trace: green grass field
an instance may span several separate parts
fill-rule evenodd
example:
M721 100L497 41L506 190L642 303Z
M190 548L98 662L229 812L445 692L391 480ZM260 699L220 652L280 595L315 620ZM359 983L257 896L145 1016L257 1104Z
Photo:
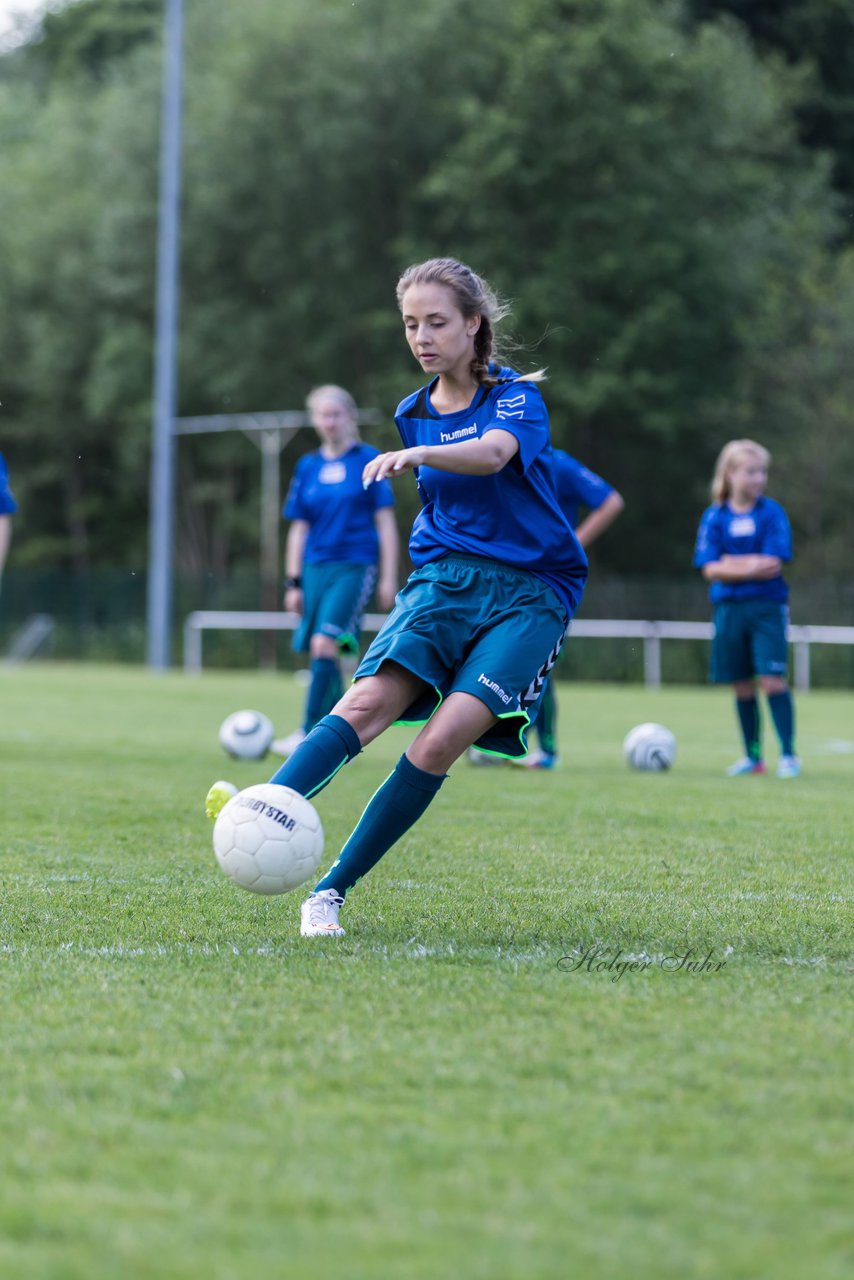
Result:
M215 740L221 718L243 705L267 710L282 733L295 725L302 692L291 678L242 673L156 675L134 668L55 665L0 669L0 786L2 790L0 1275L28 1280L211 1280L339 1274L350 1280L513 1280L583 1276L590 1279L845 1280L853 1273L850 1182L852 921L850 883L854 812L854 695L818 692L798 699L803 779L722 777L738 746L728 694L710 689L560 686L563 766L555 775L459 764L429 814L354 892L343 916L346 939L300 940L297 894L266 900L241 892L216 869L201 801L219 775L248 786L274 767L227 763ZM390 730L318 797L330 859L409 738ZM676 768L668 775L632 774L621 760L623 734L647 718L668 723L680 742Z

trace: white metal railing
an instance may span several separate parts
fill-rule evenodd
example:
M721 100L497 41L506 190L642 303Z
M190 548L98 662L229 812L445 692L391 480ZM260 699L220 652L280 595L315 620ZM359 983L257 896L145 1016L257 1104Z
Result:
M52 639L55 629L55 618L51 615L39 613L30 616L24 624L12 637L5 660L9 665L28 660L43 646Z
M580 620L571 623L571 636L581 638L641 639L643 643L644 684L657 689L661 684L661 640L711 640L715 631L711 622L679 622L628 620ZM205 630L252 630L275 631L295 629L300 620L299 615L286 612L208 610L191 612L186 618L183 631L184 669L191 674L202 671L202 638ZM810 647L814 644L854 645L854 627L831 626L789 625L788 638L794 649L794 685L805 692L810 686ZM386 614L370 613L364 616L362 626L366 632L377 632L385 620Z

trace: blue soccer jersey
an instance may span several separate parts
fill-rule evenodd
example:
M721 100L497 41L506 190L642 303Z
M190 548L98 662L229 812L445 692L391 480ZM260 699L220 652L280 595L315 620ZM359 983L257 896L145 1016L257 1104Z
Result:
M599 508L614 490L605 480L584 466L576 459L561 449L553 449L551 454L553 474L559 505L574 529L578 525L579 506L584 506L592 510Z
M497 386L479 388L469 408L441 415L432 407L429 384L400 403L395 418L404 446L438 446L481 437L492 428L506 430L518 440L518 453L496 475L480 476L451 473L426 466L417 468L417 483L423 506L414 523L409 550L416 568L452 552L485 557L531 572L552 586L571 616L579 602L587 575L587 559L558 501L552 476L548 413L536 384L520 380L511 369L502 368Z
M346 453L334 459L326 459L319 450L304 455L297 464L283 509L285 519L306 521L309 525L304 563L329 563L372 564L379 559L379 543L374 520L376 510L394 505L394 496L390 482L384 480L364 490L362 482L362 472L367 463L378 455L378 450L366 444L356 442Z
M6 464L2 454L0 454L0 515L14 514L17 510L17 504L9 486L8 473Z
M746 555L759 554L778 557L783 563L792 559L792 541L790 525L784 509L775 501L764 496L759 498L752 509L745 513L734 512L726 503L711 505L703 514L697 535L693 564L699 568L726 555ZM766 600L782 602L788 599L788 585L782 575L771 579L734 582L712 582L709 596L713 603L743 600Z

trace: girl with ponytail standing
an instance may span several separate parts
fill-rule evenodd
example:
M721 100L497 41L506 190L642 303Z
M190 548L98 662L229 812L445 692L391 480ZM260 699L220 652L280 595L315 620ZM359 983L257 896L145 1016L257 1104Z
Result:
M711 681L732 684L745 754L726 770L731 777L767 773L763 755L758 686L765 693L780 746L776 775L784 780L798 777L802 768L794 747L794 705L788 682L788 586L782 575L782 566L793 558L790 524L782 505L764 495L771 455L763 446L747 438L726 443L717 460L712 485L713 504L703 513L697 537L694 562L710 585L715 627L711 663Z

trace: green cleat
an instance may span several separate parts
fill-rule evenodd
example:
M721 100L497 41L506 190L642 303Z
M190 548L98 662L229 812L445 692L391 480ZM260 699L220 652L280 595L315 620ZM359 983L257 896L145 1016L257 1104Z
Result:
M214 823L228 800L238 794L238 789L235 785L223 780L219 780L213 784L206 795L205 804L205 810L207 817Z

